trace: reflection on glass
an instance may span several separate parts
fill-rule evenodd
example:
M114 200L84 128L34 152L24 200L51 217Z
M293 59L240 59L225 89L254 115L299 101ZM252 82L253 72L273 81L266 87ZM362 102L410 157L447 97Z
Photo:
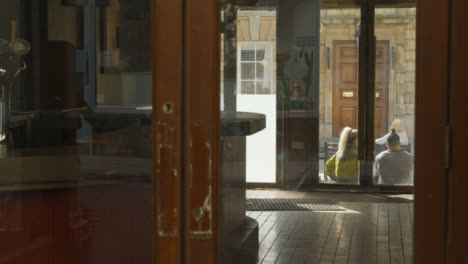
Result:
M238 60L237 65L237 77L236 110L240 112L246 112L262 114L266 115L266 129L246 138L246 176L247 182L264 183L276 183L276 93L275 84L276 74L275 70L276 58L275 54L276 48L276 12L274 6L264 6L253 8L242 5L236 13L237 19L237 30L236 39Z
M377 40L376 55L376 92L375 97L376 103L375 122L376 144L375 149L376 159L373 178L374 184L383 185L413 185L413 165L415 106L415 62L416 52L415 48L416 30L416 8L414 4L403 7L392 6L375 8L375 32ZM399 139L399 142L391 142L392 129L394 129Z
M0 81L2 106L2 128L7 136L0 144L0 263L152 263L152 208L151 57L151 0L118 0L96 1L56 0L34 1L1 0L0 5L0 38L11 44L6 46L0 40ZM20 39L30 42L30 50L26 53L26 45Z
M146 0L130 1L123 1L114 0L107 1L109 5L96 9L96 56L97 60L96 79L96 104L104 106L111 106L142 107L151 105L151 56L147 55L151 53L151 44L150 1ZM93 83L89 86L93 87Z
M240 61L239 65L240 76L240 94L272 94L272 92L269 88L274 81L274 69L273 64L274 62L272 54L272 48L274 44L273 42L257 41L245 41L237 43L240 51Z

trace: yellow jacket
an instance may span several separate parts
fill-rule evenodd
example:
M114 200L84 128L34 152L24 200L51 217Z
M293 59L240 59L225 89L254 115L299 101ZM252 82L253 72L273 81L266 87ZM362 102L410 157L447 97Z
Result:
M330 176L343 177L358 177L358 165L357 148L353 146L348 146L343 157L339 158L338 159L336 154L331 157L325 164L325 174Z

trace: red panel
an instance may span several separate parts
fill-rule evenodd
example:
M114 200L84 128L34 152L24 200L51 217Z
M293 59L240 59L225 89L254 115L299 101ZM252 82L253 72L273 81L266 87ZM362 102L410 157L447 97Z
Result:
M0 263L29 264L29 263L46 264L54 263L61 264L113 263L117 264L140 263L151 263L152 257L152 235L147 231L151 229L152 222L151 203L152 190L150 186L130 187L108 186L84 188L79 191L75 189L35 191L3 194L1 198L0 211L4 217L0 218Z

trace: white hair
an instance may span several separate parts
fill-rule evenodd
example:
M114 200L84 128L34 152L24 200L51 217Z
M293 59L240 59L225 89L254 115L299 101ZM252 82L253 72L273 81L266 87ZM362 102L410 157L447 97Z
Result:
M400 119L394 119L390 127L391 129L395 129L397 133L400 133L404 131L405 130L405 126L402 120Z
M338 146L338 150L336 154L337 158L341 159L345 153L348 142L349 136L351 133L356 135L354 136L357 137L357 130L354 130L350 127L345 127L342 131L340 135L340 138Z

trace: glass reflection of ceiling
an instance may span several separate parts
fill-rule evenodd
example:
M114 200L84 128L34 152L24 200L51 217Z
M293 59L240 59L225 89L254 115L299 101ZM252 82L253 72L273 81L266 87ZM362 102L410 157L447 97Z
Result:
M350 7L348 8L359 6L362 0L321 0L321 9L334 8L345 8ZM221 4L231 3L235 3L236 5L245 6L275 6L278 0L221 0ZM379 6L405 7L415 6L417 0L374 0L375 4ZM288 0L292 5L305 1L311 1L309 0Z
M322 9L325 8L334 8L353 7L357 6L361 4L361 0L321 0L321 5ZM374 0L375 5L383 6L382 5L397 7L409 6L413 6L416 4L416 0Z

